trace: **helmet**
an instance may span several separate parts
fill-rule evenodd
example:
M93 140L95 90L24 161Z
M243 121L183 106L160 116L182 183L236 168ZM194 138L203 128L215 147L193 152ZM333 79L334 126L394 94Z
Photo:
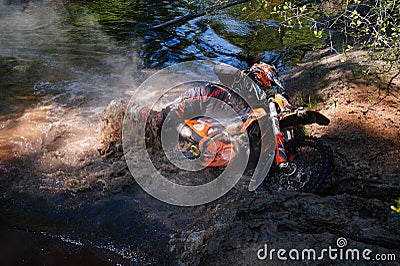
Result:
M279 86L278 90L280 89L284 91L284 88L281 81L280 81L276 68L272 65L267 64L263 62L260 63L255 64L250 68L249 73L250 71L249 76L263 89L270 89L274 86Z

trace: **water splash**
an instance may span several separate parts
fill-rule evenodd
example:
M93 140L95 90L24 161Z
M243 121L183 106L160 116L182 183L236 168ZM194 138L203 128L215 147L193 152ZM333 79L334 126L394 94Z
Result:
M26 5L7 5L1 1L0 16L3 22L0 26L0 58L4 56L4 64L14 63L9 68L11 82L0 88L3 91L11 88L17 91L22 83L14 81L25 75L34 75L30 80L22 80L33 89L27 92L39 101L26 106L19 113L14 114L10 111L1 117L0 136L0 170L8 174L15 166L15 159L27 163L33 175L42 176L41 189L77 191L90 186L94 183L104 187L111 187L102 178L106 167L96 166L100 173L92 173L83 167L102 161L98 151L101 147L100 115L111 100L126 97L126 93L133 90L137 83L135 73L138 69L139 60L133 50L121 53L121 49L116 42L103 32L98 22L94 20L90 20L90 27L81 25L65 24L65 11L63 7L52 2L30 2ZM110 166L107 174L111 175L114 168ZM33 43L39 35L41 42ZM42 64L35 64L39 58ZM36 67L36 72L29 71ZM15 95L10 95L12 100Z

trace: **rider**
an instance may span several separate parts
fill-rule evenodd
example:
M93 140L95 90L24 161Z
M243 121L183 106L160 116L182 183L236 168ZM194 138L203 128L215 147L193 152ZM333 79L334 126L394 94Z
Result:
M205 83L199 82L199 84L185 91L183 95L177 99L170 105L166 107L159 112L150 109L146 107L140 110L140 114L143 120L147 121L146 125L150 127L155 132L159 134L162 126L167 116L170 115L171 119L178 121L182 121L185 119L189 119L195 116L210 114L223 110L224 103L231 105L231 93L226 86L216 83ZM218 101L212 101L212 99L216 99Z
M223 108L216 105L214 100L211 108L209 104L211 98L215 98L232 106L232 94L227 86L215 83L209 83L205 85L203 84L186 91L184 95L176 100L174 104L170 105L158 112L144 107L140 112L142 119L146 120L148 126L157 134L159 134L164 121L168 114L172 115L176 119L181 121L186 118L191 118L192 114L206 113L208 108L216 109ZM268 104L268 100L277 92L288 98L274 66L262 62L253 65L249 70L242 71L241 74L250 77L258 86L261 91L257 97L264 105ZM276 160L281 170L290 174L293 170L288 162L283 144L283 138L282 133L276 135ZM222 81L223 75L217 74Z
M288 100L290 99L286 94L285 90L280 80L275 67L271 65L261 62L262 63L254 64L248 71L244 71L260 88L263 92L263 97L259 97L267 101L268 104L274 97L275 93L278 93L283 96ZM284 146L284 140L282 132L275 132L276 144L276 153L275 158L277 163L279 167L282 172L288 175L292 175L296 170L293 165L289 163Z

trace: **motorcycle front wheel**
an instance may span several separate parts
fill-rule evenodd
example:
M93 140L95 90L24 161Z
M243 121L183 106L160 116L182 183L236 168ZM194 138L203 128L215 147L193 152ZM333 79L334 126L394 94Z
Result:
M288 176L283 173L279 173L279 182L282 189L287 190L291 190L315 193L324 184L332 169L333 165L332 152L330 148L323 143L321 139L312 137L303 137L299 138L295 138L288 141L285 145L287 155L292 166L296 169L292 175Z

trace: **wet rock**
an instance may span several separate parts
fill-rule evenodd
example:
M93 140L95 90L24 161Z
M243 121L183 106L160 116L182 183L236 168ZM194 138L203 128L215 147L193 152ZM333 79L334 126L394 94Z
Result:
M198 231L190 233L186 240L185 247L185 252L187 252L191 254L195 254L200 251L201 247L204 245L205 237L205 232L204 230L202 231Z

